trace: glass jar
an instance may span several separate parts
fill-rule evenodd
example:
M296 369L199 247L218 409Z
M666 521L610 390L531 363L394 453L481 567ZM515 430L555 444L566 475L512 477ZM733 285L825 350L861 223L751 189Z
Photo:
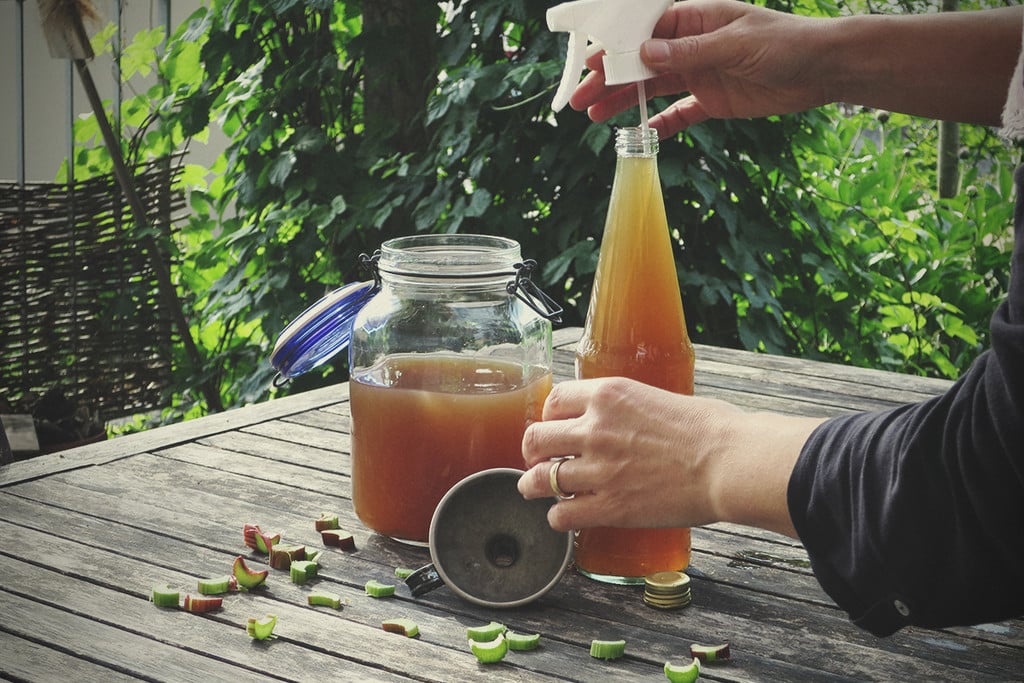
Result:
M552 384L551 316L557 315L528 279L534 263L522 261L517 241L493 236L453 234L409 236L385 241L375 259L381 289L355 315L349 348L352 427L352 495L355 512L367 527L400 541L426 545L434 507L454 484L474 472L497 467L523 468L521 444L525 426L540 418L543 404Z
M617 164L595 278L584 330L575 355L578 379L617 376L630 378L673 392L692 395L694 380L694 352L687 330L657 166L658 143L656 130L649 128L621 128L616 135ZM593 528L581 530L577 536L575 562L579 572L597 580L615 583L643 583L646 575L661 571L686 569L690 556L690 529Z

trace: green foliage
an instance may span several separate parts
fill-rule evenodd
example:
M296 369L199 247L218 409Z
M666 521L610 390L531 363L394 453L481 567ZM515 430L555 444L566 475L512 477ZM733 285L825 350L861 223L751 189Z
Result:
M637 125L635 111L600 126L576 111L550 112L550 96L562 70L565 35L549 33L543 21L549 1L463 0L439 11L430 40L407 58L422 61L429 87L415 114L397 120L370 98L388 85L367 78L409 44L367 32L360 2L276 0L248 3L212 0L177 29L159 60L153 35L140 35L124 55L133 70L156 64L162 83L124 103L123 115L137 131L130 145L138 158L178 147L219 127L230 142L212 169L187 167L184 175L193 215L179 237L176 276L207 363L198 376L183 377L175 401L177 414L203 409L189 389L201 376L219 383L227 406L258 400L272 394L269 356L273 341L288 322L331 287L359 278L358 257L389 237L417 232L475 232L510 236L543 265L540 284L567 305L566 324L582 323L596 262L614 167L613 125ZM704 123L661 145L660 170L691 334L699 342L819 357L926 374L956 376L985 344L988 315L1006 287L1011 153L986 130L964 129L964 193L950 201L934 199L935 124L927 121L831 107L797 116ZM341 359L320 374L292 384L292 390L337 381L345 366ZM805 0L776 6L825 15L844 11L824 0ZM104 155L90 150L77 163L101 171ZM83 120L76 135L83 141L95 136L95 125Z

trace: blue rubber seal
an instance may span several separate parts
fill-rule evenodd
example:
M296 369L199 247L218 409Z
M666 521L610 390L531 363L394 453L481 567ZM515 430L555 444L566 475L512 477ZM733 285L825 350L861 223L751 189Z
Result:
M357 314L379 289L374 281L351 283L333 291L308 308L285 328L279 337L271 354L270 361L279 374L274 384L297 377L325 363L346 348L350 342L353 322Z

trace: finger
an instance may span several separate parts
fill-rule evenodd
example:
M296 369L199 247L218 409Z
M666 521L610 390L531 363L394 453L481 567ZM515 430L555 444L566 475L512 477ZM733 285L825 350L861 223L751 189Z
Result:
M520 478L517 487L521 495L527 500L556 497L556 493L552 488L550 482L551 471L555 461L549 460L528 469Z
M546 398L542 411L542 420L565 420L579 417L584 414L589 404L594 385L594 380L571 380L555 384Z
M649 125L657 130L661 140L671 137L690 126L700 123L710 118L696 98L692 95L675 102L663 111L651 117Z

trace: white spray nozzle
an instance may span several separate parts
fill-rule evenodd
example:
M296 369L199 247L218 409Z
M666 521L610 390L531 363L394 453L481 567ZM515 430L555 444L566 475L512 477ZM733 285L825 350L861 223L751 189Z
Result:
M595 49L605 49L603 61L606 84L611 85L641 81L656 75L640 59L639 50L642 43L651 37L655 24L672 3L672 0L575 0L552 7L547 11L546 18L550 30L570 32L565 68L551 107L557 112L567 104L584 68L590 41Z

